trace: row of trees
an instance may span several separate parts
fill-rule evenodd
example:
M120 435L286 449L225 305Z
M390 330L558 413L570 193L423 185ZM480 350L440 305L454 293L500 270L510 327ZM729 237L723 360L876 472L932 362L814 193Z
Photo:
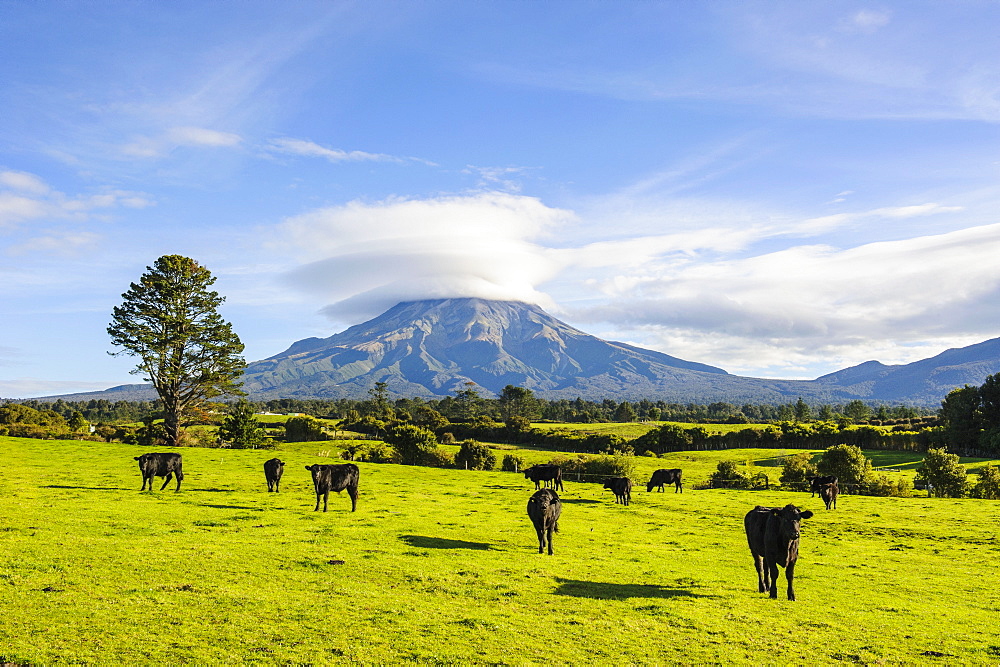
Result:
M837 476L840 492L864 495L909 497L913 488L907 478L892 479L887 475L876 471L871 461L858 446L838 445L827 448L817 459L811 452L801 452L785 457L778 480L783 488L799 491L809 491L809 478L819 475ZM916 485L927 490L932 496L958 498L967 496L977 498L1000 499L1000 468L993 466L983 466L972 481L958 456L942 448L931 448L917 469ZM760 469L740 467L735 460L720 461L708 482L712 488L732 488L745 489L766 487L771 480Z
M995 374L987 377L984 383L979 386L966 385L950 392L941 404L940 417L949 443L953 448L966 451L979 450L989 455L1000 452L1000 374Z

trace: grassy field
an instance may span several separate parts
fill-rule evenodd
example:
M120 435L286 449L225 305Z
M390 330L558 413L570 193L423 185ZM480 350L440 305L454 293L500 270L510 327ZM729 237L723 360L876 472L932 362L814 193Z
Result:
M799 663L828 661L908 663L995 664L1000 660L1000 575L997 570L1000 503L990 501L842 496L839 510L828 512L806 493L734 491L636 492L631 507L616 506L600 485L567 482L555 556L540 555L524 506L533 488L518 474L362 464L360 507L352 515L346 494L332 499L330 513L313 513L314 498L305 464L332 461L316 455L330 443L300 443L278 454L287 462L282 493L268 495L260 466L273 452L185 448L183 490L140 493L135 447L112 444L1 438L0 508L0 663L332 663L457 662L512 663ZM756 504L782 505L792 502L817 514L804 524L795 603L760 596L742 528L742 516ZM763 464L779 452L740 451L691 453L671 459L639 459L643 466L687 468L695 477L726 455Z

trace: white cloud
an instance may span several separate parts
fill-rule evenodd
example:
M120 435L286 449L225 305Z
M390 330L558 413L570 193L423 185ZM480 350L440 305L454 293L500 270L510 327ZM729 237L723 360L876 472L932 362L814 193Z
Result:
M348 318L374 315L402 300L470 296L551 304L550 300L535 287L555 275L559 264L547 254L545 248L532 241L575 219L570 212L545 206L538 199L494 192L463 196L450 196L419 200L393 199L375 203L353 202L346 205L321 209L287 220L278 230L286 250L304 262L288 276L290 283L331 303L325 310L330 316Z
M320 157L333 162L362 161L397 162L402 162L412 158L405 159L389 155L359 151L347 151L326 147L311 141L286 137L271 140L266 146L267 150L280 153L312 157Z
M135 138L131 142L120 147L121 154L126 157L147 159L163 157L176 147L209 148L231 148L240 145L243 139L240 135L196 126L181 126L171 128L158 137L140 136Z
M24 172L10 171L4 171L0 173L0 187L26 192L35 195L43 195L49 192L49 186L41 179L33 174Z
M173 127L167 134L167 139L177 145L190 146L221 147L232 147L240 144L242 139L239 135L205 128L189 127Z
M853 213L842 213L808 219L790 226L786 232L792 235L814 235L844 227L859 221L872 218L903 219L916 217L959 212L965 209L961 206L948 206L935 203L924 203L926 204L876 208L872 210Z
M96 247L101 239L99 235L88 232L53 232L33 237L23 242L6 248L4 253L10 256L18 256L33 253L40 253L50 255L73 256Z
M646 265L644 280L635 280L632 274L609 273L594 279L592 286L601 296L602 305L574 311L580 321L612 323L621 334L676 354L733 369L770 366L781 368L815 359L839 359L846 365L867 360L857 355L881 351L881 361L914 360L940 340L973 342L995 336L1000 322L1000 268L993 259L1000 253L1000 223L900 241L871 243L844 250L824 245L800 246L746 258Z
M11 227L18 223L44 216L49 209L45 202L23 196L8 193L0 192L0 229Z
M8 257L35 255L74 256L97 247L102 238L97 232L79 228L89 221L99 218L108 211L120 207L139 209L154 205L154 201L142 193L120 190L108 190L103 192L72 197L53 189L41 179L32 174L8 171L0 173L0 230L12 239L2 246L1 252ZM3 187L12 188L15 192L3 191ZM64 226L68 222L77 228Z

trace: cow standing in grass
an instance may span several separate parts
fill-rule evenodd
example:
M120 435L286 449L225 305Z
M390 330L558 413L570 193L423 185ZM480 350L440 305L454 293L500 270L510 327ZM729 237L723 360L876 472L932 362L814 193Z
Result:
M822 485L820 489L820 495L825 504L827 510L836 509L837 499L839 495L839 488L836 481L831 483Z
M668 484L675 484L675 493L679 492L683 492L682 481L682 469L660 469L653 472L650 480L647 484L647 492L651 492L654 488L658 487L660 492L665 492L664 486Z
M316 506L314 511L319 511L320 498L323 500L323 512L327 511L328 496L331 491L340 492L346 489L352 501L352 512L356 510L358 494L359 469L355 464L349 463L340 465L326 464L318 464L304 467L311 472L316 495Z
M144 481L140 490L145 490L148 484L150 492L153 487L153 478L157 476L165 478L161 491L167 486L173 476L176 476L176 487L175 491L179 491L181 483L184 477L182 470L182 458L180 454L174 453L147 453L133 459L137 462Z
M523 471L525 478L535 482L536 490L542 487L550 487L556 490L564 491L562 480L561 469L558 465L552 464L537 464L528 468Z
M283 474L283 468L284 462L276 458L272 458L265 462L263 467L268 488L268 492L278 492L281 478Z
M839 479L835 476L829 475L831 476L821 476L809 477L808 480L810 486L811 496L812 497L821 492L822 486L828 484L836 484Z
M616 498L616 503L620 503L627 506L630 503L632 482L628 477L616 477L605 480L604 488L612 490Z
M537 490L529 499L527 505L527 513L535 528L539 543L538 553L543 553L547 547L548 555L553 555L553 542L552 537L554 532L558 532L558 523L561 513L561 501L554 489L546 489Z
M778 566L784 567L787 584L787 596L790 601L795 601L793 585L794 570L798 555L800 534L800 520L812 518L813 514L810 510L802 511L790 504L782 508L771 508L758 506L746 514L744 521L746 535L758 576L758 589L760 593L769 592L772 599L777 599L777 590Z

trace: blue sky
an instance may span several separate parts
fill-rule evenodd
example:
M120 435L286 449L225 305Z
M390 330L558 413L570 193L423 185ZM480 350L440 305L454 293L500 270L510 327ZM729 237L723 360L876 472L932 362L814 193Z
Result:
M96 389L136 381L129 358L112 358L105 329L122 293L160 254L187 254L211 269L249 361L264 358L307 336L329 336L402 300L452 295L530 300L584 331L756 377L810 378L868 360L902 364L1000 335L1000 3L990 2L394 2L0 2L0 397L24 397Z

